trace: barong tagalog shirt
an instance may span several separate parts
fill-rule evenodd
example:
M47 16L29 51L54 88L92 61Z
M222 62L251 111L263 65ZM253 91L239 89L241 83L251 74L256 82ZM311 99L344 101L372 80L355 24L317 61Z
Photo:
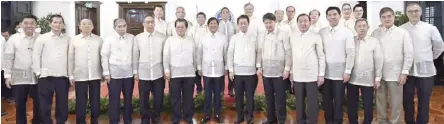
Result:
M258 61L255 62L258 64L256 64L258 68L262 68L263 72L264 77L279 77L283 76L284 71L290 72L290 67L292 62L291 59L291 52L288 33L286 32L281 32L277 29L276 28L273 32L261 33L259 34L258 41Z
M36 39L38 34L33 34L32 36L28 36L23 33L16 33L10 37L8 41L3 47L5 47L4 51L1 53L5 55L3 59L4 69L4 76L5 78L9 78L12 80L11 85L30 84L37 84L37 80L32 71L32 63L33 45Z
M227 65L228 63L228 68L230 73L234 73L236 75L255 75L256 73L256 67L259 67L259 65L256 65L256 61L260 61L258 52L257 51L257 38L254 34L250 34L241 32L239 32L231 38L231 39L228 50L228 57L227 55L228 60Z
M100 54L103 43L103 40L98 36L94 34L89 34L91 35L87 36L80 34L75 36L71 39L71 43L69 48L68 57L68 74L70 80L80 81L99 80L102 78L102 73L103 71L101 65L101 59Z
M202 75L208 77L219 77L223 76L226 70L228 70L227 66L226 65L227 58L228 44L227 37L223 34L219 32L217 32L213 34L211 33L207 33L206 35L202 36L199 42L198 49L197 47L198 64L197 68L198 70L202 70Z
M374 86L374 82L376 81L380 81L382 76L383 61L383 52L380 45L379 41L375 38L368 36L367 36L360 40L359 40L356 35L355 39L355 43L356 47L355 48L356 52L355 57L355 62L349 83L352 84L362 86L370 87Z
M117 79L128 78L133 77L132 56L132 50L134 39L134 35L127 33L122 36L115 32L114 35L107 37L104 42L101 51L101 58L102 62L103 74L105 76L110 75L112 79Z
M195 53L196 47L195 42L193 38L189 36L179 37L181 36L171 36L166 40L163 51L164 72L166 73L170 73L172 79L173 78L194 77L196 76L195 72L196 70L197 62L196 51Z
M166 39L167 39L166 35L163 34L159 32L155 31L156 32L148 33L150 32L145 32L138 34L135 38L133 49L133 74L137 74L139 75L139 79L144 80L155 80L159 78L163 77L164 72L163 71L163 57L162 59L163 47Z
M33 47L33 54L32 58L33 58L32 64L34 73L40 77L40 78L52 76L50 77L68 77L68 51L70 42L70 38L63 33L57 36L52 31L39 36L36 40Z

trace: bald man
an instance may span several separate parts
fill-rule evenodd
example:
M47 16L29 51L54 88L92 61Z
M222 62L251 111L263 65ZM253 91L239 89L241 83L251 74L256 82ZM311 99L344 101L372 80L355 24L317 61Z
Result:
M176 19L173 21L169 22L167 28L167 33L166 31L167 36L178 36L176 32L175 25L175 23ZM184 7L180 6L176 8L176 12L175 14L177 19L185 19L186 13ZM189 21L187 19L188 27L192 27L194 25ZM192 28L188 28L187 32L186 30L186 35L188 36L190 31L188 31Z
M98 118L100 114L100 90L101 86L102 70L100 56L100 51L103 43L102 39L98 36L92 33L94 26L90 19L82 19L79 26L81 33L71 38L70 45L68 51L68 72L69 78L71 83L75 83L76 103L76 122L80 124L86 124L86 115L87 103L88 97L91 107L91 124L98 124Z

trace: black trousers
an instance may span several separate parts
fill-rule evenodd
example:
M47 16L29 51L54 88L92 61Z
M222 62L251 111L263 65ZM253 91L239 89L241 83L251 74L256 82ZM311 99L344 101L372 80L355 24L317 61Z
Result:
M344 91L345 85L342 80L335 80L325 79L325 82L322 87L323 87L323 107L325 112L325 116L324 116L327 123L328 124L342 124L343 118L343 106L345 90Z
M364 115L364 120L361 124L371 124L373 119L373 105L374 91L373 87L369 87L356 85L348 83L347 85L347 89L348 109L348 115L349 123L352 124L358 124L358 120L359 102L359 91L361 91L362 99L363 97Z
M134 78L124 78L120 79L111 79L111 81L108 85L109 95L109 101L108 110L109 114L110 124L118 124L120 121L120 98L121 92L123 92L124 102L124 107L123 114L124 124L131 124L132 122L132 116L131 118L132 110L132 101L134 85Z
M291 90L294 90L294 87L292 87L292 81L291 83L290 78L288 78L283 81L287 84L286 89L288 93L292 93Z
M407 124L427 124L429 120L429 106L430 98L432 93L432 89L434 85L434 77L420 77L408 76L408 81L404 84L403 89L403 103L405 115L405 121ZM418 106L418 110L417 114L416 123L415 123L414 116L415 112L414 107L414 101L415 89L417 90Z
M255 89L257 85L257 76L255 75L250 75L246 76L242 75L235 75L234 80L235 89L234 89L236 93L235 95L236 103L236 107L237 119L240 120L244 118L244 95L245 93L246 101L246 108L247 120L249 119L253 119L254 101L254 97Z
M317 124L318 112L319 112L318 99L318 90L317 83L315 82L293 82L296 100L297 124Z
M214 105L214 115L220 115L222 106L221 99L221 90L220 90L224 83L224 76L218 77L208 77L205 76L203 77L205 89L204 87L205 93L204 111L205 117L211 117L211 112Z
M263 84L266 98L267 110L267 117L268 121L275 122L279 121L278 122L282 124L284 124L286 120L287 113L286 112L286 94L285 90L287 86L287 82L283 81L283 77L263 77Z
M228 76L228 92L235 90L234 89L234 80L231 80ZM221 92L224 93L225 89L225 82L224 80L222 87L221 88Z
M101 80L91 80L89 81L76 81L75 84L76 104L76 123L79 124L86 124L86 115L87 103L89 97L89 101L91 109L91 116L90 120L91 124L98 124L98 118L100 115L100 98Z
M196 71L195 82L196 87L196 91L200 92L201 91L203 90L202 81L202 76L199 75L198 71Z
M193 97L194 93L194 84L195 77L185 77L181 78L172 78L170 83L169 84L169 88L171 95L170 94L172 106L173 111L172 118L172 120L173 124L177 124L180 122L182 116L183 118L184 116L184 120L188 122L188 123L192 123L192 119L194 115L194 101ZM182 111L183 113L183 117L182 115Z
M55 92L56 100L56 107L55 116L57 123L58 124L63 124L67 121L68 113L68 95L70 84L68 78L64 77L44 77L39 79L38 84L38 90L40 114L42 120L44 124L52 124L53 122L51 118L51 110L53 99L54 92Z
M7 88L5 82L6 81L4 77L4 72L2 69L1 74L1 96L5 98L11 98L12 96L12 89Z
M139 80L139 86L140 106L140 110L142 117L142 124L147 124L151 121L154 123L160 123L161 119L160 118L160 114L162 111L163 105L163 101L165 85L165 81L163 77L153 80ZM150 97L150 93L152 93L153 99L153 108L150 108L149 97Z
M41 116L40 118L39 105L38 92L38 88L37 84L33 85L25 84L23 85L13 85L12 88L14 92L14 96L16 111L16 123L19 124L27 124L27 113L26 111L27 107L26 103L27 103L28 96L32 96L31 97L33 100L33 115L32 124L38 124L42 123Z

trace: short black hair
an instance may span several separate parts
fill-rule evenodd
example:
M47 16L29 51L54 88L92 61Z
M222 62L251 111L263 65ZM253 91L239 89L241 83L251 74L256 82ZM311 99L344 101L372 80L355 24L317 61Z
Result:
M299 21L299 18L303 16L307 16L310 22L311 22L311 19L309 15L304 13L300 14L297 16L297 21Z
M406 7L410 7L411 6L416 5L421 7L419 3L417 2L408 2L408 5L407 3Z
M208 25L211 23L209 22L215 21L216 21L216 22L219 26L219 21L214 17L212 17L208 19L207 24Z
M55 15L51 15L50 18L50 23L52 23L54 18L61 18L62 19L62 23L65 24L63 16L59 14L53 14Z
M178 18L175 22L174 26L177 27L177 24L180 22L184 22L185 23L185 27L188 28L188 24L187 20Z
M328 7L326 11L326 15L328 15L328 12L334 10L336 10L340 16L341 12L342 11L338 8L340 7L333 6L329 6L331 7Z
M154 8L154 9L158 8L162 8L160 9L164 10L163 6L159 5L155 5Z
M286 9L287 12L289 8L293 8L295 11L295 7L293 6L287 6Z
M387 12L391 12L392 15L395 16L394 10L392 8L388 7L384 7L380 10L379 15L381 18L382 14L386 13Z
M29 14L31 15L27 15L22 18L21 22L23 22L23 20L27 18L28 19L35 19L33 20L37 22L37 17L35 15Z
M206 17L206 16L204 12L200 12L198 13L197 13L196 17L197 19L199 15L203 15L205 19Z
M223 7L221 10L221 12L225 9L227 9L230 13L230 11L227 7Z
M360 4L356 4L353 8L353 12L354 10L355 12L356 8L361 7L362 8L364 7Z
M242 19L246 19L249 24L250 22L249 17L246 15L240 15L237 19L237 23L239 23L239 20Z
M276 16L274 14L270 13L266 13L265 15L264 13L263 20L263 21L267 20L276 21Z

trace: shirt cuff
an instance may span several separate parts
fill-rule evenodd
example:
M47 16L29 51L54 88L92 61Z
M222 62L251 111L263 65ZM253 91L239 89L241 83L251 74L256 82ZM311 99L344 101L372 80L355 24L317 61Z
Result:
M284 71L290 71L290 67L286 67L285 66Z
M381 77L377 77L376 76L375 81L381 81Z
M404 70L400 73L407 75L409 74L409 70Z
M197 66L197 70L202 70L202 67L201 66Z
M170 73L170 70L169 69L165 69L164 72L165 73Z
M133 70L133 74L138 74L138 71L137 70Z
M259 64L258 62L256 65L257 68L260 68L261 66L260 62Z
M230 68L228 69L230 73L234 72L234 69L232 68Z
M69 76L69 80L74 80L74 76Z
M110 75L110 73L108 72L103 72L104 77L105 76Z
M36 76L40 76L42 74L39 72L35 72L35 74Z
M351 70L345 70L346 75L347 74L351 74Z
M317 76L321 76L324 77L325 76L325 72L319 72L319 75Z
M4 74L4 78L7 79L7 78L11 78L11 74Z

